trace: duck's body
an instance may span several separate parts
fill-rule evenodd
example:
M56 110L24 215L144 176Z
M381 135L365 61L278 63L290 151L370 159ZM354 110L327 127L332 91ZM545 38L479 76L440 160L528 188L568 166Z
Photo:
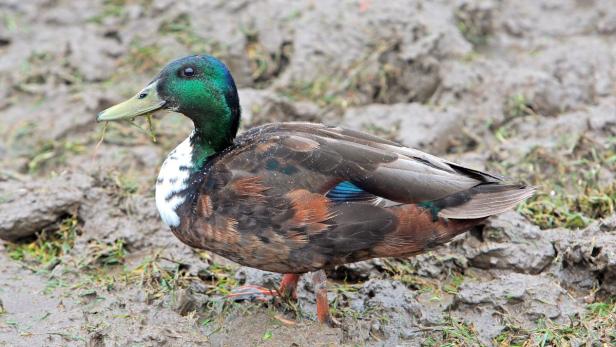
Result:
M445 242L491 215L505 211L531 195L534 189L520 184L507 184L499 177L467 168L368 134L310 123L280 123L260 126L235 137L239 116L239 104L234 84L224 65L213 58L196 56L174 61L130 103L139 105L141 111L129 113L128 117L157 105L184 113L195 121L195 131L170 154L164 163L157 181L156 197L157 207L163 220L180 240L193 247L209 250L243 265L286 274L298 274L325 269L337 265L371 258L413 255ZM101 114L100 119L117 119L127 106L123 104ZM200 105L193 100L201 98Z
M447 241L490 214L501 212L530 193L524 186L504 185L497 177L461 167L428 155L367 134L310 123L278 123L255 128L237 137L233 145L209 159L201 170L194 171L190 161L190 137L171 153L163 165L157 184L157 205L162 217L177 237L190 246L209 250L243 265L280 273L303 273L369 258L412 255ZM459 219L447 219L437 216L454 207L465 209ZM448 207L446 201L435 211L428 205L418 203L454 197ZM476 199L481 192L487 205L469 206L468 200Z

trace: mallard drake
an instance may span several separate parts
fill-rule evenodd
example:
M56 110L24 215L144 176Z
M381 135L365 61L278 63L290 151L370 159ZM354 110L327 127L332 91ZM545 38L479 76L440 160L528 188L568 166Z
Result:
M179 112L194 121L194 131L170 153L162 165L156 184L156 205L163 221L180 240L189 246L213 252L245 266L284 274L279 293L293 293L300 275L312 271L316 291L318 321L331 323L326 293L324 268L379 257L400 257L414 255L446 242L492 215L506 211L533 194L533 187L507 182L498 176L472 169L366 133L313 123L274 123L253 128L237 136L241 110L234 80L224 63L211 56L195 55L172 61L143 89L133 97L98 114L97 121L113 121L135 117L163 109Z

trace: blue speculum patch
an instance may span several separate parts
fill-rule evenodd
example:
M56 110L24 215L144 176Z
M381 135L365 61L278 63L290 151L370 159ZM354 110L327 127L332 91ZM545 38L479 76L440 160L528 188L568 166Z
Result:
M337 185L328 192L326 196L335 202L356 201L368 200L374 198L375 196L365 191L353 183L349 181L343 181Z

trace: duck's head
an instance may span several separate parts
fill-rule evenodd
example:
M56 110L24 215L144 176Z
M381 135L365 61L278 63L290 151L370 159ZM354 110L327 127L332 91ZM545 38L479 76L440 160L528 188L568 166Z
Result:
M97 117L97 121L113 121L132 118L148 114L158 110L164 109L180 113L191 119L195 125L195 131L202 141L214 151L218 151L230 144L235 136L239 125L240 112L239 99L234 81L227 67L220 61L212 56L204 55L194 55L178 59L170 63L144 88L131 98L99 113Z

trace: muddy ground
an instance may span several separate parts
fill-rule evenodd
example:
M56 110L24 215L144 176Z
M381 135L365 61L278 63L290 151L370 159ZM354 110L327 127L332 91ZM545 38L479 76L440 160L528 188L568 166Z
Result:
M14 241L0 242L0 346L126 346L257 345L290 346L331 345L607 346L616 344L616 7L611 1L589 0L334 1L241 1L105 0L101 1L3 0L0 6L0 237ZM166 154L187 135L191 125L179 115L156 115L154 123L157 142L130 124L110 124L101 144L102 125L94 123L96 112L137 92L168 60L191 53L211 53L228 63L241 90L244 129L264 122L290 120L317 121L365 130L480 169L486 169L540 186L538 196L432 252L409 259L382 259L341 267L330 273L330 304L341 328L326 328L314 323L314 298L309 282L301 282L298 302L265 304L225 302L227 291L243 283L272 285L280 276L240 267L214 255L190 249L177 241L158 218L153 199L155 177Z

